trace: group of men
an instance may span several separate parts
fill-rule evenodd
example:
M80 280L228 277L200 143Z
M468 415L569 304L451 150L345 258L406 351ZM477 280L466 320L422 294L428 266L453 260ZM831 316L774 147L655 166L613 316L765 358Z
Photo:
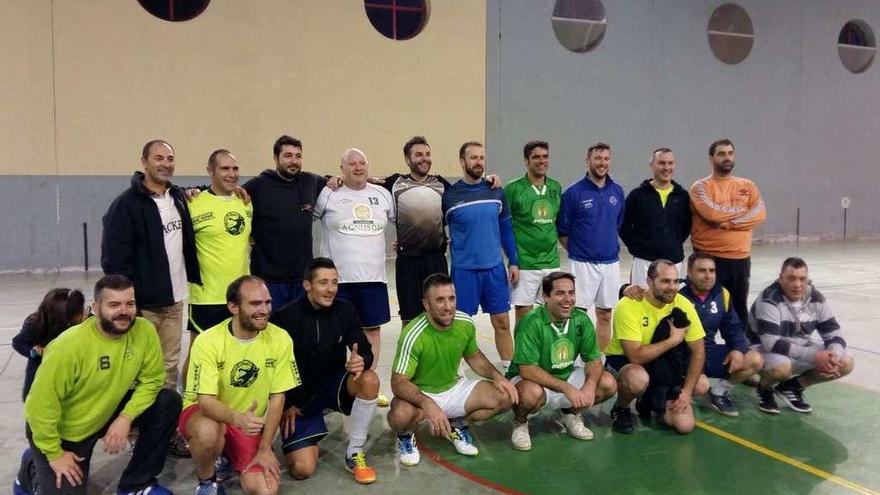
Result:
M371 179L365 152L351 147L340 156L340 177L325 178L302 170L303 146L298 139L282 135L273 146L275 165L239 188L239 165L233 153L222 149L211 153L206 167L212 183L200 193L173 185L174 149L164 140L149 141L142 150L142 168L105 214L101 261L106 275L95 287L95 316L64 333L65 342L80 334L78 345L49 345L38 377L25 405L29 439L41 492L83 492L92 448L102 436L107 452L120 452L133 424L139 428L133 458L119 485L120 493L165 490L156 483L175 425L191 451L198 478L197 495L222 494L221 480L235 470L246 493L277 494L282 466L271 451L274 438L280 431L287 469L297 480L310 476L318 466L318 442L328 433L323 415L329 409L351 416L346 465L360 484L377 479L363 452L371 419L383 401L376 367L382 325L391 320L385 264L386 230L394 223L398 298L403 325L392 366L389 424L395 432L402 465L419 463L414 429L423 420L465 456L479 453L467 424L513 409L512 445L518 450L530 450L529 418L546 406L572 437L588 441L593 436L581 413L614 396L613 430L633 433L632 401L644 421L656 419L685 434L695 426L691 398L702 395L723 415L738 414L729 390L759 372L759 409L779 414L776 396L800 413L811 410L802 395L804 387L848 374L854 365L827 302L809 283L805 261L786 259L779 277L747 311L751 232L767 215L754 183L732 175L736 151L728 139L717 140L708 151L713 174L694 183L689 193L674 181L675 156L665 147L651 153L651 177L626 196L610 175L611 149L601 142L587 149L587 176L565 189L549 175L549 143L531 140L523 147L525 174L502 188L498 176L485 177L486 151L480 142L465 142L458 151L463 178L454 185L431 172L431 149L424 137L415 136L402 147L409 173ZM478 349L472 316L480 309L491 316L501 372ZM188 328L195 333L185 370L183 402L176 392L185 299L189 300ZM630 288L620 288L618 234L634 257ZM312 258L312 219L322 222L321 257ZM684 242L690 235L694 246L683 287ZM83 415L76 411L98 394L104 406ZM481 379L462 378L458 372L462 358ZM558 244L566 248L572 267L562 272ZM516 339L511 336L508 312L515 305ZM809 339L815 329L823 339L821 345ZM585 310L595 306L596 327Z

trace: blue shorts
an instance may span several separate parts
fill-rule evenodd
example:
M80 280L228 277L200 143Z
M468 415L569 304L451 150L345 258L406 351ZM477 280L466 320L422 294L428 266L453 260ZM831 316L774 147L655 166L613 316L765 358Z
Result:
M301 280L296 282L267 282L266 285L272 299L272 311L276 312L288 303L295 300L304 295L304 290Z
M510 298L507 274L504 264L500 263L494 267L486 269L465 269L453 267L451 273L456 292L457 309L474 316L480 306L482 311L491 315L503 313L507 313L510 309Z
M390 309L387 284L380 282L361 282L357 283L339 283L337 297L350 303L354 306L362 327L367 328L377 327L390 321Z
M733 350L725 345L705 345L705 355L704 374L710 378L727 378L729 375L727 368L723 363L728 353Z
M346 415L350 415L353 404L355 398L349 394L346 387L347 372L344 368L326 382L324 386L301 410L301 415L296 417L295 422L294 432L286 437L282 438L282 448L284 455L306 447L315 446L329 433L323 416L327 410L340 412Z

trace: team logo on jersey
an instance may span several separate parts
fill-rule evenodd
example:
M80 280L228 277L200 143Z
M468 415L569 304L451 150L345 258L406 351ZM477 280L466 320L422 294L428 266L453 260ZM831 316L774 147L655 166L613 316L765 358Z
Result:
M581 201L582 207L585 209L591 209L593 206L593 200L591 197L590 199L586 199Z
M242 233L245 227L245 219L239 212L231 211L224 216L224 226L227 233L236 236Z
M573 365L574 359L574 350L572 342L564 337L555 341L551 349L551 367L554 369L563 369Z
M252 385L257 378L260 370L253 362L245 359L235 364L230 372L230 386L238 388L246 388Z
M379 235L384 232L385 222L373 218L373 209L367 204L359 203L352 206L352 212L353 218L342 220L338 223L338 231L343 234L361 236L370 236Z
M616 197L615 196L611 196L610 198L609 196L609 203L612 205L617 205L618 201Z
M547 199L539 198L533 205L532 210L533 224L547 224L554 223L554 218L552 218L553 212L551 203Z

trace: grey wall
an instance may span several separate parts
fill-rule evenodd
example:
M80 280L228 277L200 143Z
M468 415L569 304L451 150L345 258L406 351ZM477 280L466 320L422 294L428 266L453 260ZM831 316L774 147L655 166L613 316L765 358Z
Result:
M566 184L584 174L584 149L600 139L612 145L612 175L628 190L648 176L649 151L663 145L671 147L677 155L677 181L688 187L696 178L708 175L707 144L721 136L732 138L737 148L737 174L753 179L762 190L768 209L768 221L758 230L758 237L794 234L797 207L801 209L801 235L841 235L843 226L840 198L847 195L853 202L848 212L848 235L880 233L880 193L880 160L876 151L880 113L880 60L862 74L850 74L839 61L836 42L840 28L850 19L864 19L880 37L880 7L870 0L811 0L739 1L752 18L756 39L751 53L740 65L725 65L712 55L706 36L708 17L723 1L687 0L604 0L609 24L603 42L590 53L576 54L561 47L554 35L550 18L555 0L508 1L488 0L487 24L487 152L491 169L506 176L522 173L522 144L530 138L546 138L551 144L551 173Z

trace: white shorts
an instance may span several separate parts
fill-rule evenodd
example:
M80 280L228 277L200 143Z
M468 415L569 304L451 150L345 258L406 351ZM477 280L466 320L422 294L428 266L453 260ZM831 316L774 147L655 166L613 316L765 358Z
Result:
M435 393L422 392L427 396L431 398L441 409L448 418L458 418L463 417L467 414L465 408L466 402L471 393L478 384L484 380L459 377L457 383L449 389L443 392L434 394Z
M560 270L560 267L536 270L520 270L518 282L513 287L511 291L511 301L516 306L530 306L543 303L542 290L542 281L544 277L552 273Z
M648 267L653 262L636 257L633 257L630 279L630 284L637 285L647 289L647 275ZM685 273L683 272L684 266L683 262L675 263L675 266L678 272L679 278L685 278Z
M572 406L570 402L564 393L559 392L543 387L545 396L545 406L551 410L555 410L565 408L571 408ZM576 365L571 374L566 381L571 385L577 388L581 388L585 382L585 374L584 367ZM514 385L523 380L522 376L515 376L510 380Z
M620 285L620 275L619 262L604 264L582 262L571 260L571 271L576 278L576 306L585 309L595 306L601 309L611 309L617 304Z

